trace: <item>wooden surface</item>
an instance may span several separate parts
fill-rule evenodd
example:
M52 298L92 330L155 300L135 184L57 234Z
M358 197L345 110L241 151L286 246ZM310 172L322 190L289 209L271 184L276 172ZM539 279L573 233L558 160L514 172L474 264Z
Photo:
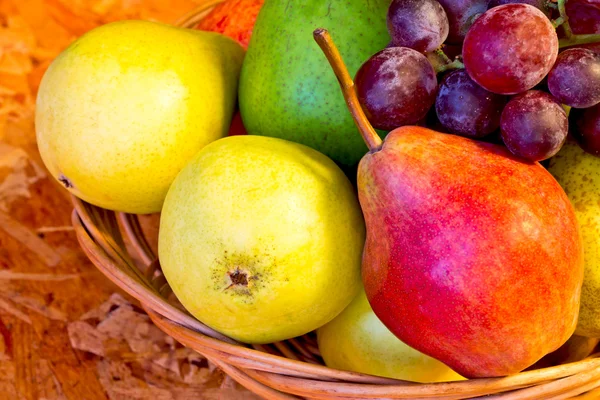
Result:
M179 0L166 2L158 0L0 0L0 399L177 399L256 398L240 388L197 354L181 347L151 324L147 316L96 270L79 248L70 224L71 203L66 193L47 174L37 152L33 122L35 93L40 79L51 60L76 37L99 24L122 18L140 18L171 22L203 0ZM156 217L144 218L147 229L157 229Z

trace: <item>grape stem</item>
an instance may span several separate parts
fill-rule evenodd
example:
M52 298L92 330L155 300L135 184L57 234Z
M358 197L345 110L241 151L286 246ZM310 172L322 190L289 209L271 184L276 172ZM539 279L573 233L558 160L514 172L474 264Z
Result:
M579 35L573 35L569 38L559 39L559 47L561 48L579 45L595 43L600 43L600 34L583 34Z
M572 38L573 34L572 30L569 23L568 16L567 16L565 4L566 4L566 0L558 0L557 3L558 8L560 16L563 20L562 24L559 26L562 26L565 33L566 38L568 39Z
M354 83L351 77L338 49L330 35L326 29L321 28L314 30L313 35L315 40L327 58L338 80L349 110L370 152L375 152L381 149L383 144L382 140L368 120L359 102Z
M569 23L569 19L566 12L566 0L557 0L557 5L560 15L556 20L552 21L555 28L562 26L566 37L559 40L559 46L560 48L593 43L600 43L600 34L587 34L577 35L573 33Z
M439 48L435 50L435 52L436 54L441 57L446 64L450 64L452 62L442 49L443 48Z
M464 64L459 60L457 59L447 64L441 65L436 68L435 69L436 73L444 72L444 71L456 69L460 69L464 68Z
M555 29L564 24L565 21L563 17L558 17L557 19L553 20L552 19L552 23Z
M457 59L453 61L445 54L441 47L434 51L438 58L441 62L436 61L432 63L434 67L435 72L438 73L454 69L459 69L464 68L464 64L459 60Z

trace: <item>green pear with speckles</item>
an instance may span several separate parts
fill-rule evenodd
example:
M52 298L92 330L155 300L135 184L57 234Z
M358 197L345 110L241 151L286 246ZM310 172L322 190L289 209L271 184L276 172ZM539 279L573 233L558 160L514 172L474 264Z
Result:
M45 73L38 93L36 107L36 126L38 149L49 172L74 195L97 206L118 211L141 214L159 212L169 187L177 174L195 154L207 144L227 135L236 102L238 77L245 51L237 42L219 34L175 27L147 21L128 20L103 25L83 35L57 57Z
M305 334L330 321L348 305L361 286L360 266L365 238L365 226L357 196L349 180L332 160L309 147L276 138L243 135L224 138L209 144L179 174L168 192L161 215L158 250L163 272L175 294L188 311L205 324L226 335L246 343L270 343Z
M574 142L567 142L556 156L551 159L549 169L564 189L574 206L581 229L583 239L585 267L581 299L581 306L577 328L575 334L583 336L600 338L600 159L585 152Z
M303 144L318 150L344 166L354 166L368 150L356 128L351 116L348 112L343 97L339 95L339 88L336 78L325 57L313 39L313 31L318 28L327 28L332 35L351 73L355 74L362 64L372 55L386 47L390 40L386 25L386 14L391 0L328 0L266 0L257 19L241 73L239 92L239 103L244 125L250 134L282 138Z

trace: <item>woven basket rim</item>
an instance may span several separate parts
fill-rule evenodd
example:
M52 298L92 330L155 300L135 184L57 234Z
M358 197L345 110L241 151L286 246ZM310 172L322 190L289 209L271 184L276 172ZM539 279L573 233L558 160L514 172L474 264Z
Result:
M534 399L561 398L570 392L577 395L600 387L600 356L596 354L577 362L536 370L532 370L502 378L483 378L461 381L423 384L334 369L321 365L303 354L311 351L308 343L300 343L298 338L269 345L256 345L252 347L235 341L213 330L167 300L170 290L157 261L141 230L137 216L106 210L72 197L74 206L72 221L81 248L98 269L119 287L138 300L156 325L179 342L201 353L247 388L267 398L286 399L299 397L328 399L341 398L386 398L459 399L490 395L487 399ZM122 232L145 265L137 266L127 250Z

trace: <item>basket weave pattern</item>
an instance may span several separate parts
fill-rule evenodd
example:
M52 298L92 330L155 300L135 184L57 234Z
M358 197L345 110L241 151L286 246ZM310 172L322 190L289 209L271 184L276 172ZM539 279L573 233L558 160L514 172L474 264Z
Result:
M578 362L539 370L529 371L503 378L492 378L433 384L421 384L331 369L324 366L313 334L268 345L246 345L220 334L197 320L184 310L173 294L160 268L159 261L147 242L136 215L116 213L94 206L73 197L74 208L72 220L81 248L98 269L119 287L139 301L154 323L162 330L184 345L200 353L249 390L269 399L427 399L448 400L485 397L485 399L569 399L577 396L581 399L600 399L600 358L593 356ZM179 19L175 24L182 27L194 27L219 0L208 0L202 6ZM126 247L123 234L127 239L140 262L136 263Z
M178 304L143 233L137 216L109 211L73 198L75 208L72 219L79 243L88 257L110 280L139 301L157 326L182 344L201 353L245 387L266 398L273 399L309 398L316 399L428 399L449 400L471 398L492 394L485 399L567 399L589 391L588 399L600 398L600 367L600 358L592 357L575 363L522 373L508 377L480 379L449 383L419 384L331 369L323 366L314 336L310 334L283 342L251 346L239 343L213 330L192 317ZM123 233L127 238L142 264L138 266L124 244Z

